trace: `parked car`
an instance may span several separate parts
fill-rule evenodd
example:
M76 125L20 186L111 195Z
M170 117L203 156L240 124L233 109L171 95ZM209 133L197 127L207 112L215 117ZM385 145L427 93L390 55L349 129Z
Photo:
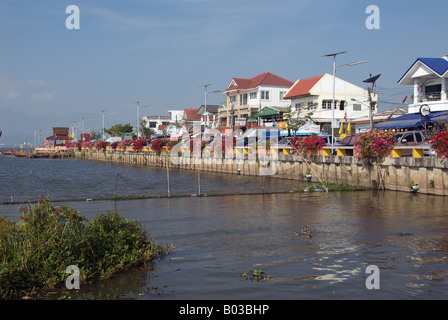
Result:
M403 132L398 132L396 136L397 140L395 145L398 146L414 146L422 144L425 142L425 138L422 132L420 131L407 131Z
M294 154L295 152L294 148L291 147L291 141L292 137L280 137L278 141L278 148L290 148L290 154Z
M407 146L411 146L409 147L420 145L425 143L425 139L424 134L420 131L416 130L414 131L410 131L398 132L396 136L397 141L396 139L395 147ZM412 149L402 149L401 156L412 156Z
M359 137L360 136L346 136L341 140L334 145L345 146L354 146Z

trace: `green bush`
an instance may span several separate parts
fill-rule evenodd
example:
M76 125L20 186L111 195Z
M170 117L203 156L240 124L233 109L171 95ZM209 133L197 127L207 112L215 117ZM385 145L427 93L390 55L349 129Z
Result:
M65 271L67 266L75 265L80 269L80 282L86 282L98 278L106 278L115 273L160 257L170 253L172 247L161 246L149 238L144 226L137 222L125 219L115 212L98 215L90 222L75 210L69 207L54 207L46 200L40 200L38 204L24 207L18 222L12 222L0 216L0 298L10 298L17 295L24 295L37 290L47 290L65 282L67 275Z

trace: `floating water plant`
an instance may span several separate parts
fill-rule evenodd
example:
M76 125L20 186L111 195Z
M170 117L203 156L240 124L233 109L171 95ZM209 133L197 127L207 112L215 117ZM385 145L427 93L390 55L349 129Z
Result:
M249 273L247 272L242 273L241 276L247 280L254 281L266 280L270 280L272 278L271 276L266 274L263 270L257 268L257 269L250 270Z

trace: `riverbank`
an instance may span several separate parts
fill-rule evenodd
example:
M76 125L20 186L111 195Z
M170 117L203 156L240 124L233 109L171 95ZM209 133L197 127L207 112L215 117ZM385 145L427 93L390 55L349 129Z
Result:
M311 174L311 182L317 182L324 181L338 184L343 183L377 189L411 192L411 185L419 184L419 193L448 196L448 164L446 160L432 157L424 158L401 157L397 158L386 158L379 168L365 165L359 158L351 156L307 156L303 158L296 155L286 154L279 154L270 161L264 163L248 154L240 154L231 159L226 159L222 161L217 161L210 157L201 158L187 157L180 157L179 163L175 164L171 161L170 154L164 152L106 151L90 150L75 151L75 157L79 159L147 166L167 167L179 169L245 175L259 176L263 169L276 178L307 181L306 175Z

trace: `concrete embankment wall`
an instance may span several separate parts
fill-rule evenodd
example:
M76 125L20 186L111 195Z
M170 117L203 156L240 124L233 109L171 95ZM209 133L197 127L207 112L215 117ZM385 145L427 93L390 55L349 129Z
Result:
M304 159L296 155L278 154L276 161L269 161L264 164L256 160L249 154L240 154L233 159L217 160L210 158L204 158L182 157L178 158L178 164L173 164L168 153L121 151L105 151L83 150L75 152L75 156L81 159L130 164L165 167L169 163L170 168L206 171L235 174L239 171L241 175L260 175L260 170L265 170L266 174L279 178L307 181L305 176L311 166L312 182L319 182L316 174L320 176L322 180L335 183L344 183L375 188L382 185L387 190L410 191L410 184L413 182L420 185L419 193L439 195L448 195L448 160L433 158L414 158L410 157L392 158L386 158L378 171L375 167L365 165L359 158L348 156L308 156Z

